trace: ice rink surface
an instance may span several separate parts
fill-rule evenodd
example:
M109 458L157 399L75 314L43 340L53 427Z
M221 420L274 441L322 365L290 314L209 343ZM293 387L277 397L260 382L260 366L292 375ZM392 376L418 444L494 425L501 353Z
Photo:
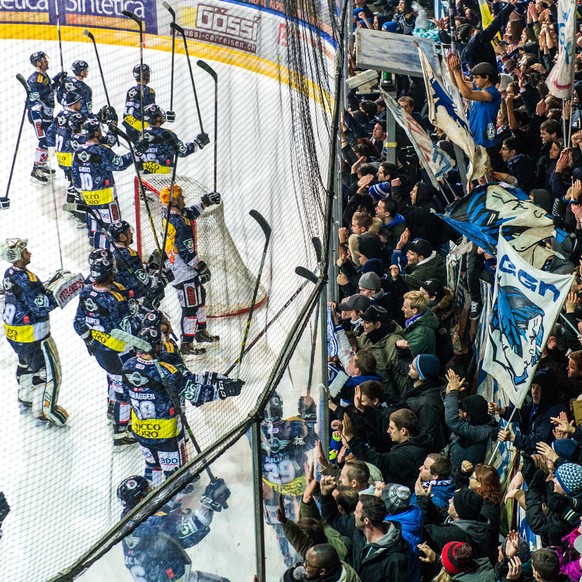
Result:
M3 526L4 536L0 544L0 579L42 582L66 567L116 522L122 510L114 494L118 483L130 474L143 472L143 460L136 445L113 453L112 431L105 417L106 377L71 327L77 303L74 299L65 309L51 313L52 333L59 349L63 373L60 402L71 414L67 429L38 430L30 415L20 415L16 401L15 356L0 329L0 368L4 409L0 430L4 453L0 457L0 490L4 491L12 509ZM282 194L294 183L291 115L288 110L288 89L269 78L213 60L211 54L199 55L216 68L220 78L219 190L223 195L227 225L247 266L256 274L260 259L261 231L247 213L252 207L260 211L274 228L263 281L270 300L255 313L251 336L262 329L303 281L293 272L297 264L315 269L315 260L302 224L310 221L312 230L320 230L322 217L305 215L297 201ZM64 269L87 274L86 258L90 250L85 233L60 209L65 200L65 181L52 153L50 162L57 171L52 188L36 186L29 181L36 141L31 125L25 121L10 193L11 209L0 212L0 238L25 237L32 255L30 270L44 280L60 267L59 237ZM251 581L255 570L251 462L249 443L243 438L216 462L212 472L225 479L232 492L228 509L216 515L209 536L191 550L193 568L220 574L235 582ZM310 289L306 289L244 361L240 376L247 381L247 400L212 403L187 413L194 431L200 430L202 447L225 429L225 419L241 420L253 402L252 389L258 394L296 314ZM0 40L4 68L1 95L4 114L0 119L0 195L5 191L24 102L24 92L15 74L31 75L30 53L43 49L50 57L52 77L58 72L58 47L54 41ZM112 103L121 116L126 90L134 84L131 71L139 59L138 48L101 45L99 49ZM224 370L237 357L246 315L224 320L213 320L209 328L224 339L202 359L186 361L192 369ZM175 108L177 120L172 128L184 141L193 139L199 130L186 63L177 56ZM296 414L296 400L307 380L310 348L303 340L280 387L287 417ZM106 104L92 47L88 42L64 44L65 66L80 58L89 61L94 111ZM152 69L151 86L156 89L158 105L169 108L169 54L147 49L143 59ZM81 577L89 582L130 580L118 545ZM211 188L213 168L212 146L179 162L178 174L189 175ZM210 77L196 68L195 73L205 130L212 135L214 89ZM123 218L134 224L133 168L115 175ZM284 568L272 528L266 526L269 580L278 580ZM177 326L179 309L172 289L162 305ZM199 493L209 479L203 474ZM328 137L321 133L322 145Z

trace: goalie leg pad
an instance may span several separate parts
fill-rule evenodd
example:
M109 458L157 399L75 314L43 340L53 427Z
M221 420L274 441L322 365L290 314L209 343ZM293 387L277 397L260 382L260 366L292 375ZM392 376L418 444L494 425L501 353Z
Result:
M16 377L19 385L18 394L18 398L19 402L25 405L32 405L33 382L33 374L27 365L19 362L16 373Z
M113 411L114 421L114 425L118 427L127 427L129 421L131 409L129 403L125 401L123 390L122 379L121 375L115 374L108 374L109 396L114 401Z
M40 342L45 361L45 381L42 396L42 415L55 424L61 426L65 425L69 416L67 411L57 404L61 384L62 380L60 360L57 348L53 338L49 336Z

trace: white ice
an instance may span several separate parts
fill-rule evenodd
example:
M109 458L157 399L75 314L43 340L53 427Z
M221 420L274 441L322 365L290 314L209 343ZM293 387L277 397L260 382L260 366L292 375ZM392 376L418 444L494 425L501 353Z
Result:
M67 429L38 430L29 415L20 415L16 403L15 356L0 330L0 369L3 392L0 438L5 452L0 457L0 490L4 491L12 509L3 526L4 536L0 543L0 579L45 581L69 565L117 521L121 509L114 494L119 481L130 474L143 472L143 462L137 446L113 453L111 430L105 418L106 377L72 329L76 300L63 309L52 313L52 332L59 349L64 373L60 401L71 415ZM191 55L208 61L218 72L220 81L219 188L224 197L227 222L246 264L255 274L260 260L261 234L247 212L256 207L274 227L264 279L270 301L255 313L251 337L274 315L303 281L293 272L297 265L316 267L305 224L321 236L322 217L316 214L306 215L304 206L295 200L292 189L298 178L294 173L293 135L287 86L239 67L213 61L211 53ZM28 238L32 259L30 269L44 280L60 266L58 233L64 269L85 274L89 248L85 234L59 209L65 200L65 181L52 156L51 163L57 170L54 190L29 183L35 144L33 128L25 121L10 193L11 209L0 213L0 240L9 237ZM214 472L225 479L232 492L228 510L216 515L210 535L190 552L195 568L224 575L234 582L251 581L255 568L250 449L243 438L214 465ZM243 418L252 407L280 346L308 292L307 288L243 363L241 377L247 380L246 392L236 401L210 404L200 410L189 409L189 418L203 445L208 445L225 426ZM0 119L0 195L5 191L24 102L24 91L14 77L18 72L27 77L32 71L28 55L42 49L51 56L51 74L58 72L58 49L55 41L1 40L0 49L3 59L2 106L4 115ZM139 60L138 48L99 45L112 103L121 114L126 90L133 84L131 70ZM192 366L222 370L237 358L245 316L212 322L212 331L223 336L219 347L210 348L208 359L189 362ZM177 56L175 108L178 119L174 128L182 139L192 139L199 131L186 62ZM280 388L284 397L286 416L295 414L297 398L308 380L309 344L303 341ZM65 66L80 58L89 61L94 110L106 103L92 47L79 31L79 43L64 43ZM150 65L158 104L169 107L169 53L146 49L144 61ZM115 547L82 577L83 581L130 580L123 564L121 546ZM204 184L212 186L212 146L181 162L179 173L191 175ZM205 130L212 135L213 111L213 87L209 76L194 67ZM133 169L116 176L123 217L133 223ZM268 580L277 580L284 569L272 528L267 527ZM171 288L163 305L177 325L178 308ZM327 143L327 132L321 131L322 148Z

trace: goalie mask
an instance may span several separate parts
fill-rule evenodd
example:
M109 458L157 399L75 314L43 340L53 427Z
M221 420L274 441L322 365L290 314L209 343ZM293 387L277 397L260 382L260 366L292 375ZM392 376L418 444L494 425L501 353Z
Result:
M271 423L275 423L281 421L283 417L283 401L281 397L278 392L274 392L273 395L267 404L264 411L264 421Z
M22 257L22 253L27 247L28 239L12 238L14 239L6 239L4 244L1 249L1 255L4 260L8 262L13 264L19 261Z
M140 475L134 475L123 480L119 485L117 489L117 497L125 507L130 508L134 507L148 494L150 487L149 483L146 478Z
M170 186L165 186L160 192L160 200L163 205L166 206L168 205L170 197ZM178 184L174 184L174 188L173 193L172 200L175 200L182 192L182 188Z

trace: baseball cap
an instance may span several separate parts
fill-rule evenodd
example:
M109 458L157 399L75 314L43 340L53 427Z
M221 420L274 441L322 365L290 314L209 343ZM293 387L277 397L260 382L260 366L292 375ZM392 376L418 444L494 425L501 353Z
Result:
M364 296L360 294L356 294L347 298L338 305L339 311L364 311L369 308L371 302L369 298Z
M407 244L407 249L420 255L427 258L431 255L433 250L432 246L429 242L424 239L416 238L411 242Z

